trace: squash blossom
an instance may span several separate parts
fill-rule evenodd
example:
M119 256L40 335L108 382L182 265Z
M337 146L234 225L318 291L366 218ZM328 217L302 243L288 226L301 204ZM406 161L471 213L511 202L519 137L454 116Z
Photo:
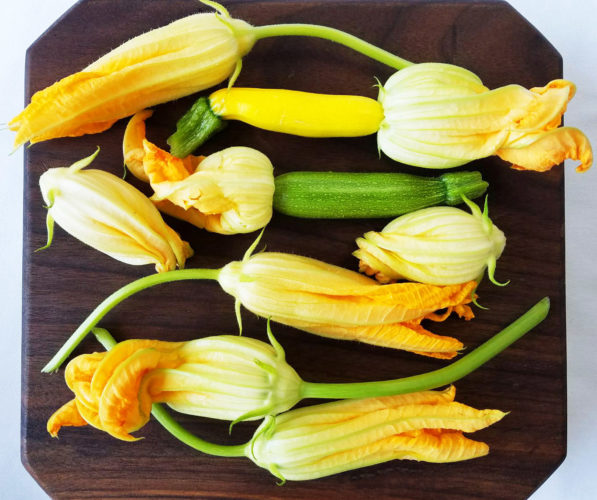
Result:
M578 129L559 126L567 104L575 92L574 84L565 80L555 80L540 88L526 89L518 85L509 85L490 91L475 74L463 68L447 64L425 63L408 66L394 74L380 90L378 100L358 96L328 95L277 89L237 88L221 89L211 94L206 104L211 120L221 119L212 126L206 126L206 118L197 123L194 142L190 140L184 121L170 139L173 154L180 156L188 155L187 145L199 146L221 127L221 120L239 120L263 129L309 137L353 137L377 133L378 148L395 161L423 168L453 168L481 158L495 155L512 164L515 169L545 171L567 159L580 160L577 171L585 171L592 165L592 149L587 137Z
M117 344L106 330L98 328L92 331L108 352L79 355L69 363L65 371L66 383L76 397L64 405L52 415L47 424L48 432L55 437L62 426L80 426L89 424L120 439L132 440L130 433L139 429L147 422L153 404L161 402L182 413L234 421L251 420L284 412L304 398L335 399L391 396L418 392L448 385L471 373L524 335L545 318L549 309L549 300L545 298L510 325L468 354L446 367L410 377L374 382L338 383L317 383L303 381L286 361L284 351L271 332L269 321L267 331L271 345L252 338L223 335L185 342L164 342L153 340L129 340Z
M246 29L250 26L242 20L229 19L223 24L214 13L191 15L133 38L92 63L80 72L73 74L34 94L29 105L9 123L9 129L16 131L15 148L28 141L34 143L54 138L101 132L111 127L114 122L145 108L176 99L216 85L231 76L241 59L252 47L255 40Z
M455 284L480 279L486 267L491 281L497 285L494 275L496 264L504 249L506 240L503 232L493 224L489 218L486 204L483 214L477 205L465 198L465 202L471 207L471 215L457 208L444 206L423 209L398 217L391 222L380 232L369 232L356 240L359 249L352 254L360 260L359 269L369 275L374 275L377 280L383 283L391 282L402 279L439 285Z
M84 168L90 164L98 154L99 148L94 154L73 164L67 168L52 168L41 175L39 182L43 198L48 207L47 217L48 241L46 248L52 243L54 222L58 223L63 229L82 242L120 261L134 265L155 264L157 272L169 271L179 267L183 269L186 259L194 253L189 244L181 240L178 234L164 222L159 212L145 195L119 177L104 171Z
M509 85L492 90L484 86L478 76L463 68L447 64L427 63L412 66L394 74L380 90L379 101L384 109L384 117L378 133L378 146L389 157L402 163L428 168L452 168L477 159L495 155L512 164L513 168L523 170L546 171L568 159L581 161L576 171L586 171L592 164L592 149L586 136L576 128L559 126L568 103L575 93L574 83L564 80L553 80L543 87L528 90L518 85Z
M268 414L277 414L294 406L300 399L299 391L300 377L285 361L283 349L246 337L221 335L187 342L164 342L152 340L131 340L120 343L108 352L81 355L73 359L67 366L65 373L66 384L75 394L75 399L64 405L49 420L47 426L50 435L56 436L61 426L89 424L121 440L135 440L130 434L148 423L153 402L164 402L177 411L188 414L234 421L261 418Z
M471 440L463 435L485 428L502 419L507 414L498 410L478 410L454 401L455 391L453 386L442 392L429 391L403 395L340 401L298 409L273 417L268 417L257 430L247 448L247 456L256 464L266 469L283 481L288 480L299 481L319 478L396 459L405 459L438 463L462 461L487 455L490 448L484 443Z
M232 84L240 72L242 59L259 39L280 36L306 36L322 38L344 45L397 69L411 63L399 57L344 32L330 27L306 24L283 24L254 27L242 20L232 18L224 7L212 1L202 0L204 4L212 7L218 12L191 15L135 37L98 59L79 72L73 74L34 94L29 105L9 122L9 128L16 132L15 148L27 142L34 143L60 137L70 137L101 132L111 127L114 122L149 107L183 97L214 86L229 78Z
M435 335L421 326L421 321L427 318L436 321L442 321L454 312L468 320L474 317L469 305L476 282L471 282L443 287L413 283L402 283L383 286L360 274L310 258L282 253L262 252L242 261L230 262L220 272L218 280L224 291L235 297L237 301L254 314L315 334L336 339L353 340L375 345L400 349L438 358L453 358L462 347L462 343L454 338ZM435 314L439 309L447 309L443 315Z
M143 111L132 118L127 127L123 143L124 157L127 165L136 176L150 183L155 193L151 199L161 211L209 231L224 234L248 233L264 227L271 220L274 188L273 166L268 158L257 150L246 147L231 147L205 157L190 155L183 159L175 157L145 139L145 127L144 120L151 112Z
M250 255L259 242L259 237L248 250L242 261L234 261L219 269L187 269L152 275L133 281L104 299L79 327L42 371L55 371L76 346L107 312L132 294L152 286L173 281L205 279L218 281L222 289L235 298L237 320L242 330L241 305L256 315L314 334L341 340L353 340L379 346L405 350L431 357L449 359L457 355L463 344L455 338L433 334L421 325L422 320L443 321L453 313L467 320L473 319L474 315L469 305L475 297L474 290L477 284L473 281L449 286L437 286L418 283L400 283L381 285L374 280L355 272L314 259L285 253L262 252Z

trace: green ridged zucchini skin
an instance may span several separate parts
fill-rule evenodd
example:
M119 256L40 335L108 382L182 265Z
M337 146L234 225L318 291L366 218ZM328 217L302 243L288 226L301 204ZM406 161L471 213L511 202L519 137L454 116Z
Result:
M394 217L423 208L440 204L457 205L462 203L462 194L472 200L484 194L488 186L478 171L464 171L447 173L437 177L426 177L402 173L376 173L318 172L297 171L278 176L275 180L274 207L278 212L295 217L333 219Z

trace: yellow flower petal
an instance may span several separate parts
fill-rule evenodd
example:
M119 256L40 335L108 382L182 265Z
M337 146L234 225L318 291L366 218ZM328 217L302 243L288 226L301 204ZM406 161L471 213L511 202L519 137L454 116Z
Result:
M454 207L431 207L413 212L394 219L380 232L368 232L361 238L356 239L359 249L352 254L360 259L359 269L386 283L400 279L406 279L423 283L442 285L461 283L477 279L482 276L489 262L495 262L501 255L505 247L506 239L502 231L491 223L488 217L482 215L479 209L469 213Z

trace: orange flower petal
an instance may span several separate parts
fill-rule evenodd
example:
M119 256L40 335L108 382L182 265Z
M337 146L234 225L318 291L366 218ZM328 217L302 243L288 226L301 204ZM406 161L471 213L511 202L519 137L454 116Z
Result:
M306 323L292 325L312 333L327 337L344 340L353 340L374 345L410 351L422 355L442 359L450 359L456 356L463 347L462 343L455 338L436 335L415 323L406 322L397 324L355 327L347 327L327 325L310 325Z
M175 182L185 179L195 172L199 163L206 157L190 155L182 159L176 157L158 147L147 140L143 138L142 143L144 150L144 155L142 159L144 171L151 184L155 184L167 181Z
M546 171L568 159L580 161L580 165L576 167L577 172L582 172L587 170L591 167L593 160L592 148L587 137L579 129L568 127L562 127L543 132L527 135L523 141L518 142L511 146L502 148L495 153L504 160L513 163L512 168L520 170L532 170L540 172Z
M146 131L145 120L152 116L153 110L144 110L135 114L129 121L125 130L123 141L123 154L125 164L135 177L145 182L149 182L149 179L144 169L143 161L145 154L143 143L146 135Z
M87 421L82 417L77 409L76 401L74 398L57 410L50 418L47 423L47 432L53 437L57 437L60 428L64 426L83 426L87 425Z

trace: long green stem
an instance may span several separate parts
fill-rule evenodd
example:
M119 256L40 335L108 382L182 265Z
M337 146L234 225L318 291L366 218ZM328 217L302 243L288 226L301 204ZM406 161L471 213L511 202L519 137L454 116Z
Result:
M251 33L257 40L265 38L280 36L305 36L325 39L348 47L364 55L398 70L415 64L350 34L334 28L318 25L296 23L298 24L278 24L255 27L251 29Z
M176 281L204 279L218 280L220 269L185 269L155 274L144 277L132 282L113 293L100 303L78 328L73 333L60 349L42 370L42 372L55 372L62 364L75 348L81 343L92 328L113 308L121 302L132 295L147 288L164 283Z
M549 297L545 297L523 315L476 349L459 360L443 368L419 375L398 379L386 381L358 383L318 383L303 382L301 394L302 398L348 399L402 394L432 389L451 384L472 372L494 357L545 319L548 313L550 305Z
M192 448L201 452L212 455L226 457L239 457L244 456L248 443L237 445L219 445L205 441L192 434L177 423L162 405L154 403L151 412L158 422L175 437ZM113 348L117 343L116 341L107 330L100 328L94 328L93 333L97 339L107 351Z

